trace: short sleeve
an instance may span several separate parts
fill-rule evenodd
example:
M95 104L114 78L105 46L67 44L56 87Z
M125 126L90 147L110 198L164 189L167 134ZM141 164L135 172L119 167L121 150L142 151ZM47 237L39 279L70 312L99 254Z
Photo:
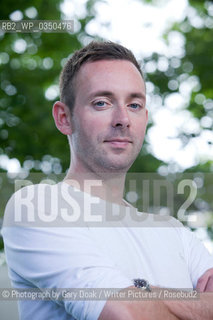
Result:
M88 228L52 227L47 228L36 227L14 226L12 227L5 225L2 231L5 247L7 262L10 269L24 279L34 287L42 288L124 288L132 285L132 281L124 275L109 258L105 257L92 237ZM85 320L83 319L94 320L98 318L106 302L102 300L89 300L79 301L63 300L54 302L59 304L75 319ZM9 211L14 210L13 205L13 199L11 199L6 210L5 215L10 215ZM32 314L31 319L35 316Z

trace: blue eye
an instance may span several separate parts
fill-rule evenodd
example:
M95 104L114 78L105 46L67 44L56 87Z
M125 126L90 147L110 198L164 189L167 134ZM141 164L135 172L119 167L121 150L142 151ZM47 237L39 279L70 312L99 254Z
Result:
M106 103L105 101L98 101L94 103L94 105L100 107L104 107Z
M131 105L130 103L131 108L136 109L142 107L140 105L136 103L132 103Z

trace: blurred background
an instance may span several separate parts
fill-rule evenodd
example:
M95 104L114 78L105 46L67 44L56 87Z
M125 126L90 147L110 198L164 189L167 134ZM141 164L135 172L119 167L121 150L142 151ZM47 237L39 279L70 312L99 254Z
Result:
M59 99L58 81L61 68L74 51L94 40L109 40L117 42L131 49L138 59L145 74L147 90L147 107L149 111L149 123L143 148L138 158L130 170L131 173L150 173L166 179L171 175L176 194L177 208L173 214L177 216L178 209L190 194L190 187L181 197L177 196L177 182L186 176L196 183L198 191L196 196L187 207L187 214L197 214L199 218L197 223L183 222L193 230L204 242L208 249L212 253L213 225L213 93L212 79L213 55L213 1L185 0L161 0L157 1L133 0L50 0L43 1L33 0L0 1L1 20L74 20L74 32L54 33L37 32L31 33L6 33L0 30L0 217L2 222L5 205L14 190L14 180L28 178L31 173L41 173L48 177L61 177L69 165L69 151L67 139L56 130L51 114L53 102ZM134 204L143 200L144 196L140 195L140 190L134 193L126 190L126 198ZM3 242L0 236L1 263L4 264Z

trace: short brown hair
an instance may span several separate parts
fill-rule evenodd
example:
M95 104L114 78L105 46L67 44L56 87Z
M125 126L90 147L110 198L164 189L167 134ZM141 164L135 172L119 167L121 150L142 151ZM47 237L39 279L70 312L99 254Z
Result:
M117 44L113 42L101 42L93 41L81 49L76 51L66 63L61 73L60 78L60 91L61 101L69 107L72 113L74 107L75 101L75 78L80 68L84 63L88 62L92 62L102 60L126 60L132 62L136 67L144 80L144 77L139 64L131 51L121 45Z

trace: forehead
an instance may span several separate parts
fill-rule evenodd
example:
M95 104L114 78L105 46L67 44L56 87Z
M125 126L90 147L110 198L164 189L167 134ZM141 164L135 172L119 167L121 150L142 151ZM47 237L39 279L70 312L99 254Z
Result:
M76 80L77 89L79 88L86 91L94 88L99 89L112 89L120 88L130 90L136 89L145 92L145 86L144 81L139 71L133 63L129 61L125 60L99 60L101 61L89 62L85 63L80 69L77 75Z

